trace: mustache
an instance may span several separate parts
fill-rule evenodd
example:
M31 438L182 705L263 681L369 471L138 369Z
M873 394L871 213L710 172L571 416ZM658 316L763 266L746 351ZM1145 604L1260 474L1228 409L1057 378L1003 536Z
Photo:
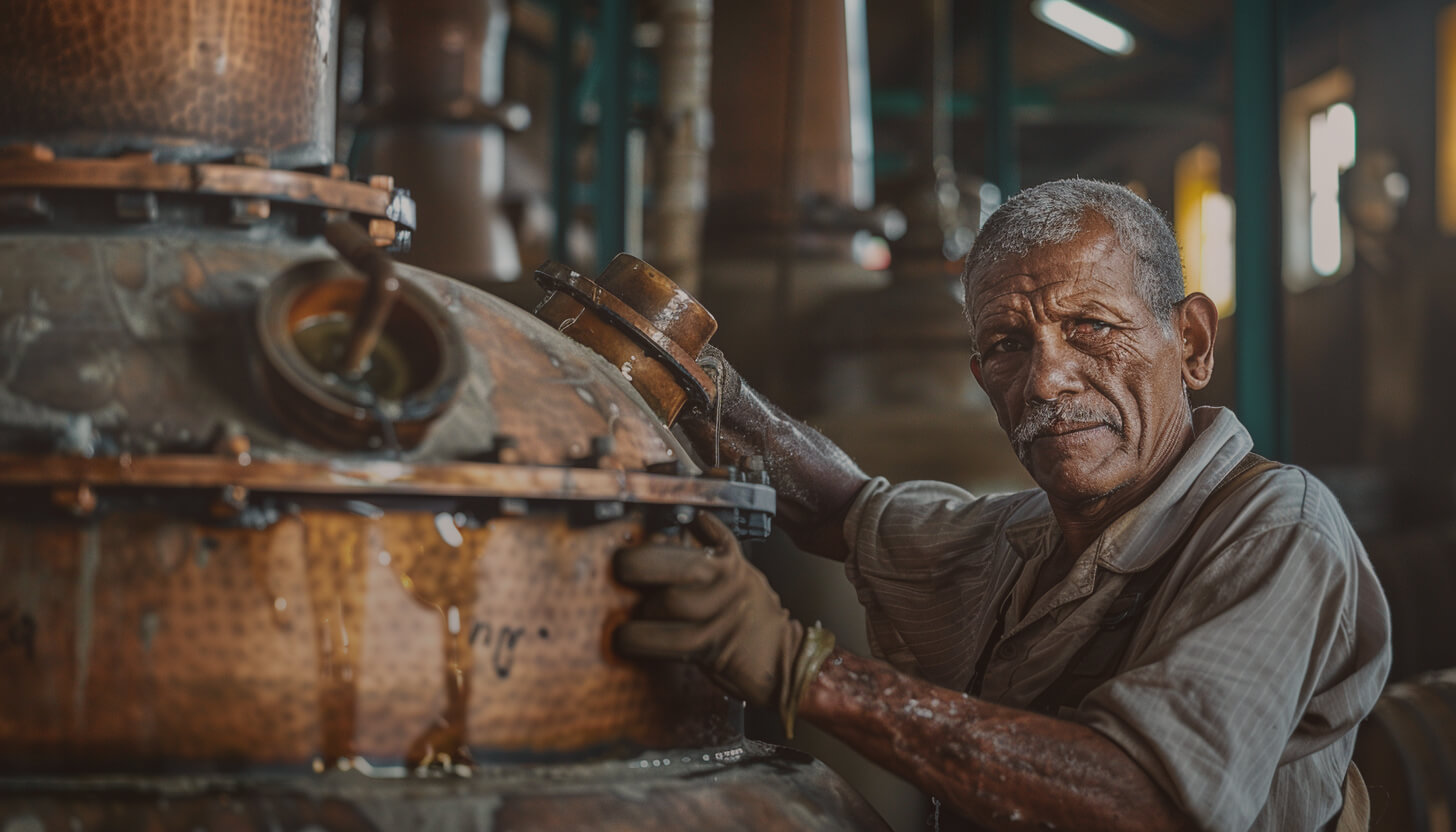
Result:
M1029 405L1021 420L1009 434L1016 455L1025 463L1029 458L1031 442L1058 425L1072 423L1104 425L1123 437L1123 421L1115 409L1101 409L1075 401L1058 399L1051 401L1037 401Z

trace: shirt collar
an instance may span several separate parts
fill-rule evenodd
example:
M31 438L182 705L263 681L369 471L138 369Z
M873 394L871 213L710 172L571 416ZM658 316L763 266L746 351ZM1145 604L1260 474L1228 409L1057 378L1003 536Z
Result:
M1194 441L1161 484L1145 500L1116 519L1091 545L1085 555L1092 555L1100 565L1121 573L1138 572L1151 565L1182 535L1205 500L1254 445L1250 436L1232 411L1221 407L1201 407L1193 410ZM1044 492L1039 492L1011 517L1005 532L1008 542L1025 561L1050 551L1061 538Z

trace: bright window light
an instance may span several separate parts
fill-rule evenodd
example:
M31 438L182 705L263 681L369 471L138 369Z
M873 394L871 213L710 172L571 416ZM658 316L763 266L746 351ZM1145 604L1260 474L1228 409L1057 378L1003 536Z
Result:
M1221 317L1232 314L1235 304L1234 267L1234 202L1230 196L1220 191L1220 159L1218 151L1212 144L1202 143L1180 154L1176 163L1174 177L1174 227L1184 261L1187 292L1203 292L1215 303Z
M1083 42L1108 54L1127 55L1133 51L1135 42L1130 32L1113 22L1069 0L1034 0L1030 9L1038 19Z
M1356 158L1356 126L1355 113L1349 104L1341 102L1310 115L1309 126L1310 238L1311 265L1318 276L1329 277L1340 271L1343 259L1342 216L1339 201L1339 176L1353 165Z

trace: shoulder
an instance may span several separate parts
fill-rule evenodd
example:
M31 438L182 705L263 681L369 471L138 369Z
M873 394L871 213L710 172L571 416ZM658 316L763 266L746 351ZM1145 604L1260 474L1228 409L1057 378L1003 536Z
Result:
M1292 535L1312 535L1322 538L1329 544L1342 548L1359 547L1359 542L1339 501L1326 485L1308 471L1295 465L1281 464L1239 487L1210 519L1215 527L1222 528L1232 533L1226 542L1233 543L1257 537L1278 537Z

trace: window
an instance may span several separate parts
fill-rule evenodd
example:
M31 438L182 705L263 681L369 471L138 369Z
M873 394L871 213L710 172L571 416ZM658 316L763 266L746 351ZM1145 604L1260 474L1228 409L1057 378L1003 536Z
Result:
M1184 259L1186 291L1204 293L1214 301L1222 318L1234 311L1234 204L1232 198L1220 190L1220 155L1211 143L1201 143L1180 155L1176 163L1174 181L1174 229Z
M1281 127L1281 179L1283 191L1283 277L1286 288L1299 293L1347 274L1353 265L1354 244L1340 201L1340 175L1354 164L1356 153L1356 116L1352 105L1353 79L1344 69L1336 68L1287 93L1284 99Z
M1327 278L1340 273L1345 260L1342 227L1344 221L1339 199L1340 175L1354 165L1356 154L1356 126L1354 109L1347 103L1339 102L1310 116L1308 129L1310 264L1317 275Z

